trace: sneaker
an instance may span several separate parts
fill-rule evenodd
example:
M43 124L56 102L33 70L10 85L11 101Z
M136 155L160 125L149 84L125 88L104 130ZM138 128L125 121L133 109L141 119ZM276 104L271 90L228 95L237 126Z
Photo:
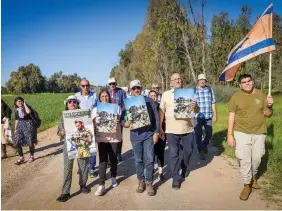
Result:
M174 180L173 179L172 187L173 189L178 190L180 189L180 181Z
M60 202L65 202L71 198L70 194L61 194L56 200Z
M138 180L138 186L136 190L137 193L143 193L145 191L146 187L145 181L143 180Z
M118 186L118 182L117 182L116 178L112 177L111 179L112 185L112 187L117 187Z
M90 178L94 178L98 176L98 171L91 171L90 173L89 171L89 176Z
M102 196L105 192L105 186L103 185L99 185L97 191L95 193L96 196Z
M81 186L80 189L80 190L83 194L87 194L91 192L91 190L85 186Z

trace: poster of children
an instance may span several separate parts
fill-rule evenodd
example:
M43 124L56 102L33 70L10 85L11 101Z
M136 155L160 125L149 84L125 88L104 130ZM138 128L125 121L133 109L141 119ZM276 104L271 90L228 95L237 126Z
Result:
M95 142L93 124L91 117L91 111L87 109L80 109L76 110L63 111L64 126L66 133L66 142L68 154L69 159L89 157L96 154Z

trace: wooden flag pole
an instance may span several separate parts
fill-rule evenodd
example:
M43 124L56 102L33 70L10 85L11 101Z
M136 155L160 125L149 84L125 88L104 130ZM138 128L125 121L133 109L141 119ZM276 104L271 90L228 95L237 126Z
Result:
M272 52L270 52L269 55L269 87L268 94L270 97L271 93L271 77L272 63Z

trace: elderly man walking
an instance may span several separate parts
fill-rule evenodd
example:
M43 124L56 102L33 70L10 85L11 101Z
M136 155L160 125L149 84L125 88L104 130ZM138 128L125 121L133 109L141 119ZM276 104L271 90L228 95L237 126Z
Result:
M183 88L183 80L180 74L174 73L171 77L171 85L172 89L167 91L163 93L160 106L160 136L162 137L164 132L161 127L163 123L165 116L166 122L166 131L165 131L167 139L169 150L169 158L170 170L173 181L172 186L173 189L180 189L181 181L186 175L186 170L189 163L190 158L192 154L194 146L194 136L193 119L176 119L174 116L174 88ZM197 113L199 109L195 100L192 103L192 107L194 108L194 112ZM180 169L182 170L181 175L179 173Z
M199 154L201 160L205 160L205 155L203 155L208 153L208 149L207 146L209 143L212 137L212 122L216 122L217 118L216 113L216 103L214 93L212 88L206 85L206 81L207 81L205 74L199 74L198 79L198 87L195 88L195 95L197 103L200 109L199 113L196 114L194 120L194 127L197 147ZM203 141L202 140L202 130L204 126L205 132L205 137Z
M108 83L110 96L111 98L111 103L115 103L119 105L120 108L123 108L124 104L123 100L127 98L126 92L122 89L118 87L117 88L117 83L115 79L116 78L109 78ZM122 145L123 141L119 142L118 143L118 147L117 151L118 161L121 162L122 160L122 154L121 156L122 150Z
M88 109L92 110L96 105L97 102L96 93L90 91L90 85L89 81L85 78L83 78L80 83L81 91L75 94L75 95L80 102L79 106L80 106L81 109ZM91 178L93 178L98 175L96 173L95 175L96 157L96 156L91 156L89 159L89 174Z
M236 146L235 153L240 165L240 170L244 183L244 187L238 198L242 200L247 200L251 192L251 188L259 189L260 187L256 179L256 175L261 162L261 159L265 152L265 141L267 130L265 117L271 117L273 113L273 100L272 96L267 96L260 90L254 88L254 82L252 76L248 74L242 74L238 80L241 90L235 93L231 98L229 104L228 130L227 137L228 144L232 146ZM234 129L234 138L232 133Z

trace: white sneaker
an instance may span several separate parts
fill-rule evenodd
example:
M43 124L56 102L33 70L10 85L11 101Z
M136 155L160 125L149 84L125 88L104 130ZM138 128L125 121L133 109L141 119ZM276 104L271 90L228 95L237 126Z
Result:
M97 191L95 193L96 196L102 196L104 194L105 190L105 186L103 185L99 185Z
M112 187L117 187L118 186L118 182L117 182L116 178L112 177L111 179L112 185Z

